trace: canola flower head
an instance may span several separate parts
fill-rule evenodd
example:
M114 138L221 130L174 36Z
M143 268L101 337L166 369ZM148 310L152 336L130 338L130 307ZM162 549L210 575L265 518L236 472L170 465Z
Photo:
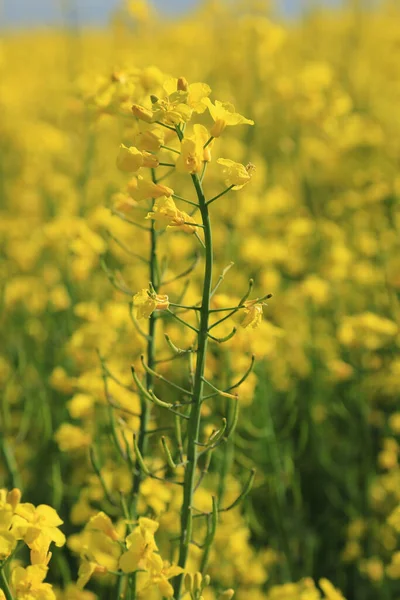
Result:
M17 600L56 600L56 597L51 585L44 582L48 570L46 566L42 565L32 565L25 568L18 565L12 572L11 577L11 589L14 593Z
M28 503L20 503L16 508L11 530L20 538L33 550L39 550L43 547L48 548L50 542L55 542L56 546L60 547L65 544L65 536L58 527L64 523L53 508L43 504L36 507L32 504Z
M124 573L134 572L138 569L145 570L156 569L158 556L155 552L158 550L154 535L158 528L158 523L150 519L142 517L139 520L138 524L131 533L127 536L126 541L127 551L122 554L119 561L119 566Z

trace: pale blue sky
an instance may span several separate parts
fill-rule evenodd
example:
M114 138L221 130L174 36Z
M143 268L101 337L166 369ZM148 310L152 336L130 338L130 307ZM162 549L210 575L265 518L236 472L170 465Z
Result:
M16 25L23 26L47 24L62 22L61 0L0 0L0 25L12 26ZM119 0L69 0L70 5L76 5L76 13L80 22L84 23L101 24L106 22L109 14L119 4ZM170 15L178 14L195 6L200 0L151 0L158 10ZM282 7L283 14L292 16L297 14L305 5L305 0L278 0L278 5ZM323 3L332 5L339 4L341 0L324 0Z

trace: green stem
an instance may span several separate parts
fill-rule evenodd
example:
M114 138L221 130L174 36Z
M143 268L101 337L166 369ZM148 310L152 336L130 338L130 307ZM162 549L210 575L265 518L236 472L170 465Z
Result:
M192 175L192 180L197 194L204 231L205 255L205 265L202 302L200 309L200 322L198 334L198 344L196 368L194 378L193 399L188 426L187 466L185 470L184 483L183 503L181 513L181 533L178 565L184 569L187 561L192 532L192 509L196 470L198 458L197 442L199 438L201 415L201 408L203 397L204 376L208 338L209 318L213 260L212 241L212 235L208 209L201 183L197 175ZM174 593L176 600L180 598L183 576L179 575L175 580Z
M211 199L207 202L207 205L209 205L227 193L235 186L231 185L222 192L217 195Z
M6 600L13 600L13 597L11 591L9 587L8 582L3 569L4 568L0 567L0 588L4 593Z
M164 149L177 154L179 154L181 153L177 150L172 148L165 145L164 145L159 146L163 149Z
M149 318L149 326L147 338L147 364L149 369L146 373L146 390L153 389L153 382L154 378L151 371L155 366L155 338L156 318L154 312ZM147 444L147 437L146 432L148 427L149 415L149 406L148 401L144 395L140 394L141 413L139 430L137 440L137 445L141 456L145 456ZM149 278L156 291L159 285L157 263L157 233L154 227L154 222L151 220L150 239ZM137 473L134 478L132 490L132 497L130 510L131 518L136 520L137 516L137 507L140 485L144 474L138 463L136 463ZM136 600L136 573L133 573L130 578L130 584L129 586L132 600ZM157 183L154 170L155 169L151 169L153 183Z
M6 438L5 433L0 432L0 450L3 455L5 463L6 469L7 469L10 488L21 488L21 480L17 465L13 451Z

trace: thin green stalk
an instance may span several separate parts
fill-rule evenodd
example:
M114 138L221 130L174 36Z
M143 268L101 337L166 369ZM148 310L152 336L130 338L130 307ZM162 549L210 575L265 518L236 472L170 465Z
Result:
M4 593L6 600L13 600L13 596L9 587L7 579L5 575L4 570L1 566L0 569L0 588Z
M146 389L149 390L153 388L153 382L154 378L151 372L155 366L155 338L156 318L154 312L149 318L149 327L147 337L147 364L149 368L146 372ZM141 413L139 430L137 438L137 445L140 455L144 456L146 452L147 442L147 432L149 417L149 406L147 398L142 394L140 394ZM154 221L151 221L150 236L149 278L156 292L159 284L157 264L157 233L154 226ZM137 506L140 487L144 472L137 461L136 466L137 472L133 479L132 496L130 510L131 519L137 519ZM129 587L132 600L136 600L136 572L130 576L130 583ZM157 183L154 170L155 169L151 169L153 183Z
M0 449L2 454L4 458L5 464L7 470L10 487L15 488L13 487L21 488L21 480L17 465L13 451L6 438L5 433L0 432Z
M223 191L211 199L207 202L207 205L209 205L227 193L235 186L231 185Z
M207 203L203 192L202 185L197 175L191 175L198 199L199 207L203 225L205 250L205 267L202 300L200 311L200 322L198 334L198 348L193 390L193 399L188 426L187 437L188 441L187 452L187 463L185 471L183 501L181 512L181 533L178 565L185 569L192 532L192 509L198 453L196 442L199 438L201 415L201 408L203 397L204 376L208 339L210 300L212 281L213 254L212 245L212 234ZM180 598L183 576L179 575L175 580L174 593L176 600ZM177 133L181 137L180 132Z

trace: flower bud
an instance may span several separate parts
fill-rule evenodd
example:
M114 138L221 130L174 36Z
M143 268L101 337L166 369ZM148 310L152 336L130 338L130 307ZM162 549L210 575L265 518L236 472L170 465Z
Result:
M14 511L19 503L21 498L21 491L17 488L15 488L8 492L6 499L7 503L9 503Z
M140 105L136 104L134 104L131 109L133 114L135 117L148 123L151 123L153 120L153 112L150 110Z
M208 586L209 586L211 580L210 575L208 575L208 574L204 576L203 581L203 589Z
M177 90L186 92L188 89L188 83L185 77L179 77L177 83Z
M184 586L185 590L192 594L193 591L193 578L192 574L187 572L184 577Z
M194 575L194 590L197 591L202 589L202 575L200 572L196 572Z

